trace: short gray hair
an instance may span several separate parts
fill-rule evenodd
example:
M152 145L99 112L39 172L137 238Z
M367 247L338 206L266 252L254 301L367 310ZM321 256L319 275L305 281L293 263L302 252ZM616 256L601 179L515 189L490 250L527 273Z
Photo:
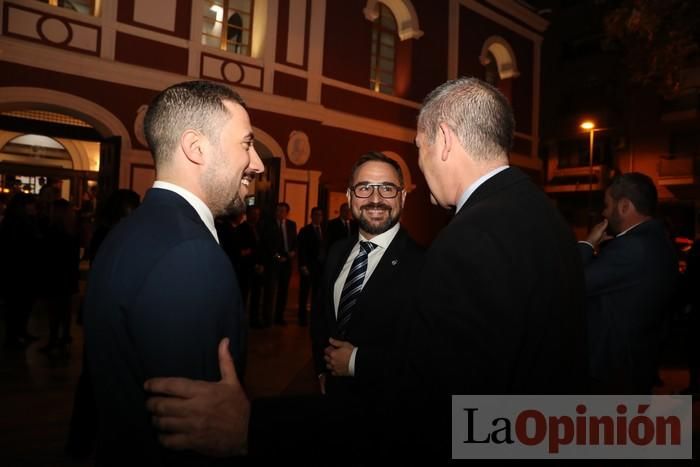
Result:
M223 102L230 101L245 107L245 103L239 95L228 86L210 81L199 80L180 83L167 88L154 98L149 107L144 120L144 131L157 168L169 162L178 144L179 139L183 132L189 129L196 129L212 140L213 144L218 144L220 129L230 115Z
M425 99L418 117L418 130L426 134L428 144L434 143L440 123L446 123L457 136L461 145L475 160L486 161L507 157L512 145L515 121L512 109L507 99L498 89L476 78L460 78L445 83L433 90Z

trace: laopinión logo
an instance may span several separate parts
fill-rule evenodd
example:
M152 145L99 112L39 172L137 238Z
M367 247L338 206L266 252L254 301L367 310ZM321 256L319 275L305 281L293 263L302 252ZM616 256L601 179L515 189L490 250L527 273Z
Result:
M452 458L457 459L650 459L692 459L692 396L592 395L456 395L452 397Z

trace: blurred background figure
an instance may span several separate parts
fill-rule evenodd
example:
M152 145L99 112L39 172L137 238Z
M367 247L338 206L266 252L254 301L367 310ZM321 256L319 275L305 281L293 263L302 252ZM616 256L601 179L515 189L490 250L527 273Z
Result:
M301 229L298 236L298 266L300 277L298 313L298 324L306 327L308 313L307 309L309 296L311 293L312 309L319 290L326 253L325 242L325 233L323 229L323 210L315 206L311 211L311 222Z
M351 237L356 236L358 232L357 222L353 218L352 213L349 207L348 203L343 203L340 207L339 216L329 221L327 228L327 248L330 248L336 241Z
M70 320L74 296L78 291L80 251L75 212L69 201L61 198L52 202L49 221L42 243L41 258L41 291L47 307L49 318L49 343L40 349L43 352L48 352L56 348L72 343L70 332Z
M5 305L6 335L4 344L7 349L22 349L38 338L28 333L27 327L36 296L36 284L34 280L34 271L38 258L38 249L40 237L37 221L37 205L35 196L19 191L12 195L6 208L4 217L0 226L0 256L2 263L0 270L0 296L4 297Z
M260 219L261 215L260 208L256 206L248 206L246 213L246 219L235 228L234 235L236 250L236 260L234 264L244 303L249 310L249 323L252 328L259 328L262 324L260 313L260 302L264 279L264 270L261 245Z

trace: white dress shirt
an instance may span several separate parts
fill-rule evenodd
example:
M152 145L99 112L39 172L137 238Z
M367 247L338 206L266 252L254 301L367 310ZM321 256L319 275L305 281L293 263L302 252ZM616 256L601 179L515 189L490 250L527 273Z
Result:
M360 250L360 241L370 241L377 246L369 253L368 258L367 270L363 282L363 288L376 268L381 259L396 235L400 227L399 222L390 229L385 232L374 237L370 240L366 239L360 232L358 241L352 249L334 285L334 308L337 319L338 307L343 288L353 262ZM349 364L349 374L354 377L355 371L355 363L357 348L356 346L352 352Z
M219 241L214 222L214 218L211 211L201 199L189 191L177 185L164 181L156 180L153 185L153 188L162 189L174 192L184 198L195 210L209 231L210 231L217 243L219 243Z

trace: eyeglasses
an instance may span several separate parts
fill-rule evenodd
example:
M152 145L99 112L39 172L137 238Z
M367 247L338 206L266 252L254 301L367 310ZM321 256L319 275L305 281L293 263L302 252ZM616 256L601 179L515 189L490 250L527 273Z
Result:
M403 191L403 187L397 186L391 183L380 184L360 183L356 185L349 187L352 193L358 198L370 198L374 193L376 188L381 198L390 199L397 197L398 194Z

